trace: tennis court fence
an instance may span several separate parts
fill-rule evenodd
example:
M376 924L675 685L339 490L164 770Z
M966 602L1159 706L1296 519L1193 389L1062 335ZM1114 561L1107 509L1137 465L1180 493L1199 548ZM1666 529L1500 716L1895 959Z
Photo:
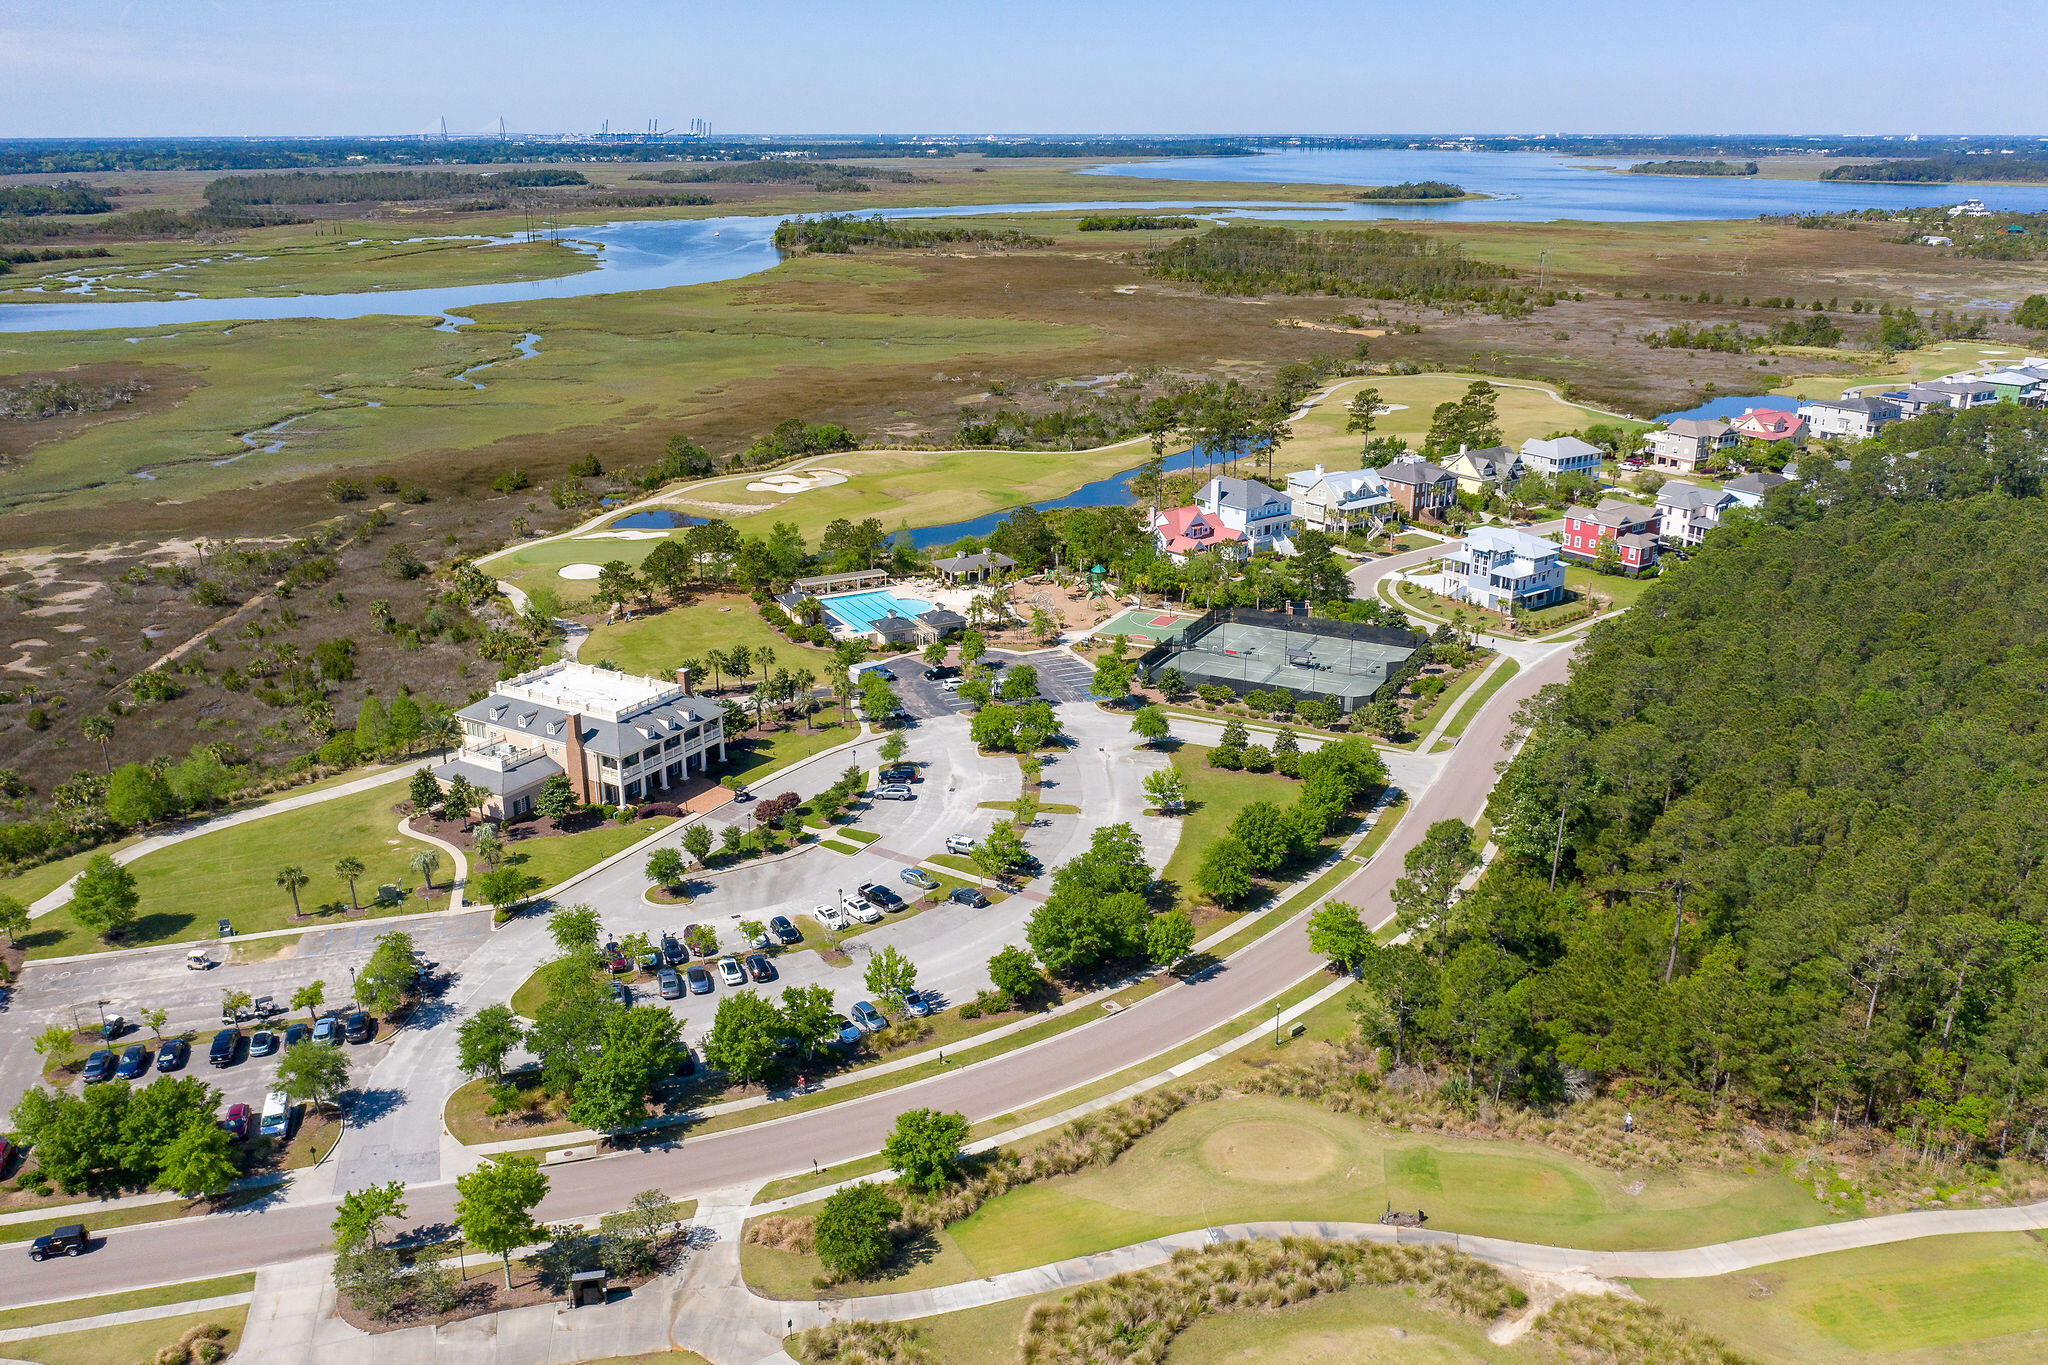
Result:
M1137 660L1141 675L1149 682L1168 666L1178 669L1190 687L1219 683L1241 696L1253 691L1285 690L1297 698L1335 701L1347 714L1370 702L1400 674L1402 666L1427 642L1425 636L1387 627L1236 607L1212 609L1190 624L1176 639L1156 645Z

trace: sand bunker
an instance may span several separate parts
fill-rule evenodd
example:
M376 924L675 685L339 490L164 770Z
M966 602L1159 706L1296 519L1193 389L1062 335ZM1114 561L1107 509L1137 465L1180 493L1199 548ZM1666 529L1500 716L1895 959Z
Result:
M845 471L820 468L806 471L770 475L747 484L746 490L790 495L846 482L849 476Z
M558 576L566 580L587 581L598 579L602 570L599 565L584 563L572 563L562 566L558 571Z

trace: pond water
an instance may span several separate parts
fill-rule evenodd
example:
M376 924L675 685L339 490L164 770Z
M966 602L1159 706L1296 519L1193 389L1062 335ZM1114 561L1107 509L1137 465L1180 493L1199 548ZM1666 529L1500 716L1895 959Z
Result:
M708 524L710 519L665 509L654 509L634 513L621 517L610 523L608 529L623 530L662 529L675 529Z
M920 549L948 545L968 537L985 537L1017 509L1011 508L962 521L898 531L891 538ZM1065 508L1126 505L1131 501L1130 484L1140 470L1135 467L1122 473L1088 483L1066 496L1029 504L1039 511ZM1200 463L1214 463L1205 448L1196 447L1166 456L1163 464L1166 472L1185 471Z
M1662 414L1654 420L1664 423L1682 419L1704 420L1717 418L1725 420L1738 416L1751 409L1797 410L1799 399L1782 395L1764 395L1719 397L1687 410Z

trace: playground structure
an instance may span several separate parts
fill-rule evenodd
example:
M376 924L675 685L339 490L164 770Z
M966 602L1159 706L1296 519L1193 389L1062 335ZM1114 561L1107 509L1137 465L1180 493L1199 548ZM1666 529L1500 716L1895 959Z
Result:
M1149 681L1167 666L1177 668L1190 687L1220 683L1241 696L1255 690L1285 690L1297 698L1335 701L1347 714L1374 699L1425 641L1423 636L1383 627L1240 608L1218 608L1184 625L1175 638L1164 639L1139 659L1140 672Z

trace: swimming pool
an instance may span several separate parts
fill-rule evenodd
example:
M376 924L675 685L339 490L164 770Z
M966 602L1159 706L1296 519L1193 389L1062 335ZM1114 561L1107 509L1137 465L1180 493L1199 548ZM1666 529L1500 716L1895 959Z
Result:
M930 610L932 604L918 599L901 597L883 589L870 589L820 598L820 603L827 614L844 628L861 633L869 631L875 622L893 613L904 618L914 618Z

